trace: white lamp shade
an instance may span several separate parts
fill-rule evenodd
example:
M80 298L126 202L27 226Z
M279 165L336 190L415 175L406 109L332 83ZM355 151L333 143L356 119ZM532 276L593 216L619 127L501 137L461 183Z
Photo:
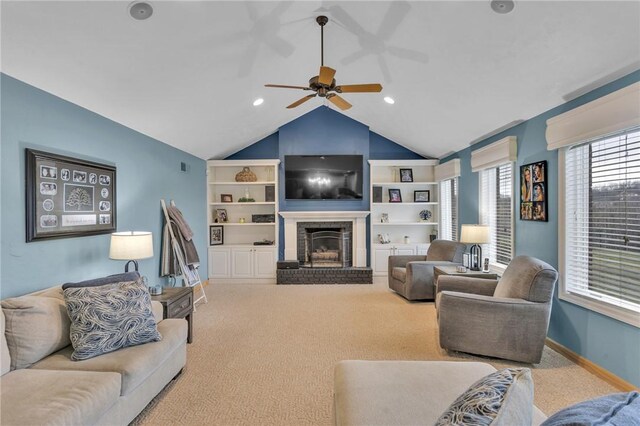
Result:
M139 260L153 257L153 241L151 232L132 232L117 232L111 234L110 249L109 258L116 260Z
M489 225L472 225L464 224L462 225L460 242L464 243L475 244L485 244L490 242Z

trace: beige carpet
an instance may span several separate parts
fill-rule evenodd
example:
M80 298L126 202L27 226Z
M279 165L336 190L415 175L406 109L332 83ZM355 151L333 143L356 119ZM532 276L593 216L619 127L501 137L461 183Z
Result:
M286 286L264 285L217 285L206 286L209 304L199 305L195 316L194 343L188 346L188 362L183 374L163 391L133 422L137 425L322 425L331 424L333 369L337 361L348 359L386 360L479 360L491 363L497 368L521 364L443 351L438 345L437 328L433 303L410 303L380 285L314 285ZM542 362L532 367L535 386L535 404L548 415L574 402L617 391L609 385L546 347Z

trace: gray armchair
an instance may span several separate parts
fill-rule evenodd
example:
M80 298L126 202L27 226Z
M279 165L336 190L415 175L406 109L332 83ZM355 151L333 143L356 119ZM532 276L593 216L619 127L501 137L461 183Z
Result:
M444 240L434 240L429 247L426 256L416 255L388 256L388 279L390 288L407 299L411 300L434 299L435 292L434 281L434 266L445 265L449 266L461 264L466 245L456 242Z
M535 258L527 256L518 256L512 260L500 280L494 280L453 276L442 276L438 278L437 293L437 303L440 346L445 349L501 358L530 363L540 363L549 323L552 297L559 273L548 264Z

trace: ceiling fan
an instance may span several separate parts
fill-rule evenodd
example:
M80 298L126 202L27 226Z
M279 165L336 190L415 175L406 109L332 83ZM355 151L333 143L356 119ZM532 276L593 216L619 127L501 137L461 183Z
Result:
M266 84L265 87L285 88L298 89L308 91L314 91L315 93L306 96L287 106L288 109L294 108L311 99L317 96L324 97L342 110L346 110L352 107L352 105L336 93L362 93L381 92L382 86L377 83L369 84L337 85L334 76L337 71L329 67L324 66L324 27L328 21L327 16L318 16L315 21L321 26L321 65L319 75L312 77L309 81L309 87L272 84Z

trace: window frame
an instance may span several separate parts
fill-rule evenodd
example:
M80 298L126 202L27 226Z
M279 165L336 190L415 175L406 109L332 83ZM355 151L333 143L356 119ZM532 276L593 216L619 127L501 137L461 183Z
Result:
M633 310L622 307L607 301L615 298L608 296L596 297L592 295L580 294L568 291L566 283L567 281L567 255L566 234L567 230L566 221L567 216L566 211L565 192L566 178L566 156L568 151L573 146L567 146L559 149L558 156L558 260L559 277L558 294L559 299L582 307L636 327L640 329L640 314Z
M458 229L459 225L459 187L458 176L442 180L438 184L440 196L439 197L439 214L441 223L440 226L442 232L445 222L450 222L452 234L450 239L453 241L459 241L459 233ZM449 189L451 192L451 197L445 202L450 202L451 217L448 218L444 217L443 212L445 200L442 187L445 184L449 185ZM454 209L453 201L454 197L456 201ZM453 222L455 216L455 227ZM443 239L444 236L440 235Z
M510 210L511 214L510 227L511 231L510 235L511 261L515 255L515 215L514 210L516 189L515 180L516 161L510 161L494 166L479 171L478 180L478 223L482 225L482 203L481 199L482 195L482 180L481 173L487 172L489 170L495 170L504 165L510 164L511 168L511 197ZM496 272L500 275L505 271L508 265L504 265L499 263L493 262L490 259L489 268L492 272ZM486 244L482 244L482 251L489 250ZM489 231L493 234L493 230ZM483 253L483 257L487 257Z

